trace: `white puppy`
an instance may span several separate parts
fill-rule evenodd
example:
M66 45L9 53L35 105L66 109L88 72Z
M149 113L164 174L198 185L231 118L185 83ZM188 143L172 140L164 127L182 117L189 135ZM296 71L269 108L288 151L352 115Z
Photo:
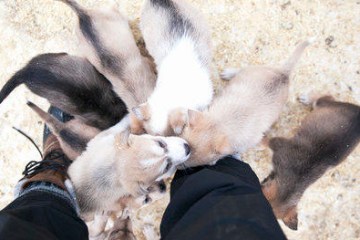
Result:
M142 129L138 129L140 134L143 129L150 134L157 135L169 135L173 134L168 122L168 116L171 111L176 108L181 107L198 110L203 110L210 104L213 94L213 88L210 76L211 48L209 31L206 23L198 11L193 8L183 1L173 0L166 1L154 0L150 0L145 3L141 18L141 28L148 51L153 57L157 65L158 75L157 83L154 91L146 103L139 106L133 109L132 115L142 122Z

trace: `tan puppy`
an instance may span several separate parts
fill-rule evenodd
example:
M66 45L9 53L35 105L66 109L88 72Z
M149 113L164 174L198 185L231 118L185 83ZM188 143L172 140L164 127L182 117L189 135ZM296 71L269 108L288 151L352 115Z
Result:
M114 87L114 91L121 97L129 109L145 102L152 92L154 88L156 78L147 59L142 56L137 46L126 18L114 7L106 9L86 9L82 7L74 0L60 0L70 6L75 12L79 19L79 23L77 31L79 40L79 47L81 52L106 78L110 80Z
M306 41L298 45L294 53L283 67L277 69L268 67L260 66L249 67L241 70L233 71L229 71L223 74L223 78L231 80L221 94L215 98L210 108L202 113L190 110L177 110L173 112L170 118L170 124L175 132L188 141L192 149L192 154L190 159L186 162L186 166L194 166L214 163L224 156L243 152L259 143L263 137L264 132L268 130L278 117L288 96L289 78L291 71L309 42Z
M88 143L86 151L82 155L78 157L70 167L68 173L73 183L82 213L85 214L101 211L118 211L118 201L122 198L131 196L136 198L147 194L154 183L161 180L174 173L177 165L182 164L188 159L190 153L189 148L185 140L175 137L155 137L147 135L142 135L138 136L129 134L129 118L125 117L120 123L107 130L100 133Z
M126 234L133 235L132 230L130 216L135 214L141 208L161 198L165 195L166 189L160 186L166 183L162 182L157 182L148 189L149 193L136 198L132 196L122 197L117 203L118 211L104 211L100 213L95 214L93 219L87 219L87 224L88 226L90 239L107 239L111 236L115 239L124 239L122 238L116 238L113 236L118 236L118 231L120 235ZM106 230L106 227L110 218L114 222L111 228ZM126 222L128 223L125 225L119 223Z
M360 140L360 107L353 104L338 102L329 96L325 96L318 99L310 98L307 102L314 105L314 109L302 122L300 127L292 138L288 139L279 137L273 138L269 141L270 148L273 150L273 170L269 176L263 181L262 185L263 193L269 201L277 218L282 219L285 224L292 229L296 231L298 225L297 212L297 205L306 189L324 174L329 168L334 167L342 162L351 152L356 147Z
M120 217L115 220L114 225L111 229L108 230L103 232L99 235L95 237L90 237L91 240L106 240L104 239L111 240L136 240L136 238L133 232L132 226L131 219L127 217L127 218Z
M206 23L198 11L186 3L186 1L174 0L146 0L141 17L141 30L148 50L154 59L157 65L158 77L156 86L153 93L149 98L147 103L133 109L132 115L142 121L144 129L150 134L157 135L167 135L171 134L168 122L168 114L174 109L180 107L198 110L203 110L210 104L213 94L213 89L210 77L211 50L210 33Z

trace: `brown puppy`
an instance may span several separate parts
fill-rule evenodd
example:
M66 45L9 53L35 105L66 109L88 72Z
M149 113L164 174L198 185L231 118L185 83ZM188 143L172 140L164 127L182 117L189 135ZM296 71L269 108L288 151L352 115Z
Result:
M73 160L79 156L80 156L83 151L85 151L88 142L97 135L101 131L98 129L90 126L83 123L77 119L73 119L65 123L58 120L43 110L33 103L29 101L27 104L31 108L44 120L49 127L51 131L57 138L65 155L70 159Z
M214 100L209 109L202 112L181 109L173 111L169 120L173 130L183 138L187 140L192 148L192 154L190 158L186 163L186 166L194 166L214 163L224 156L243 152L259 143L263 137L263 133L268 130L278 117L288 96L289 78L291 71L300 57L302 53L310 42L306 41L298 45L294 53L283 67L277 69L268 67L260 66L249 67L241 70L230 70L223 74L223 78L228 80L232 79L226 88Z
M127 112L125 104L116 94L113 90L111 83L92 66L86 59L69 55L65 53L41 54L35 57L23 68L16 73L2 88L0 94L0 104L19 84L24 84L34 93L45 98L54 106L73 116L88 125L101 129L105 129L118 123L124 116Z
M310 100L310 103L314 103L314 109L302 122L300 127L292 138L288 139L279 137L273 138L269 141L269 145L273 152L273 170L269 176L263 181L262 185L263 193L269 201L277 218L282 219L285 224L292 229L296 230L298 224L296 207L301 197L306 189L326 172L329 168L334 167L342 162L351 152L356 147L360 140L360 107L353 104L338 102L328 95L315 100Z
M106 9L86 9L82 7L74 0L59 0L70 6L75 12L79 19L79 24L77 29L77 33L79 40L79 47L82 55L86 57L97 69L100 72L109 79L114 87L114 91L122 98L129 109L145 102L154 89L156 77L147 59L142 56L137 46L126 18L114 7Z

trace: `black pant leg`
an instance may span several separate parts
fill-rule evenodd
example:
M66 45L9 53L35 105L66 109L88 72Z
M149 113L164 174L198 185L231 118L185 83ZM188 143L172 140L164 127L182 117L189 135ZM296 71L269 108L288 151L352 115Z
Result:
M272 211L271 207L263 195L259 181L257 177L248 164L229 157L227 157L213 166L208 166L196 168L192 170L185 170L177 172L171 186L171 198L170 203L164 214L161 225L161 234L162 238L172 240L177 239L192 240L190 239L203 240L222 239L226 240L239 239L286 239Z
M74 209L63 199L49 193L38 191L33 191L16 199L0 212L0 239L18 240L21 239L28 240L32 239L40 240L44 239L48 240L53 239L75 240L88 239L88 232L86 224L78 217Z

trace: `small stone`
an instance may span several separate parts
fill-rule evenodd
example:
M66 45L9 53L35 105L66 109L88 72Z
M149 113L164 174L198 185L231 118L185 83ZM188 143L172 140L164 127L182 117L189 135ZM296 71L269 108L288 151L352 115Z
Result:
M342 200L343 199L343 195L341 194L340 193L337 197L337 200Z
M335 39L331 34L330 36L325 39L325 41L326 45L333 48L337 46L332 45L334 44L333 43Z
M281 23L280 27L283 29L289 30L293 29L294 26L292 22L289 22L285 23Z
M283 4L281 6L280 4L281 10L285 10L287 7L291 5L291 1L288 1Z

